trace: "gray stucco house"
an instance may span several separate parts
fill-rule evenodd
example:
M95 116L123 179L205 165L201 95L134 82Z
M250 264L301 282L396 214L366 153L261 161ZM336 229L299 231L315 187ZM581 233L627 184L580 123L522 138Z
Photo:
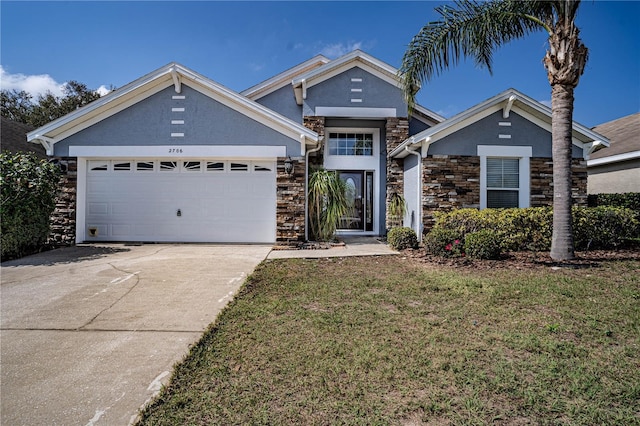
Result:
M587 163L588 171L588 194L640 192L640 113L636 113L593 127L594 131L608 138L611 145L595 151L590 157Z
M67 165L66 187L56 215L64 230L57 238L59 242L116 241L199 242L251 242L291 244L306 240L306 191L310 164L338 171L350 188L357 210L341 222L340 234L384 235L389 225L386 206L392 193L403 194L409 207L404 223L420 233L431 226L434 211L466 207L544 206L552 203L550 109L512 88L448 120L418 104L410 116L402 95L396 69L357 49L334 61L318 55L238 94L179 64L172 63L150 73L92 103L28 134L28 141L42 144L49 154ZM574 196L576 203L586 203L586 159L596 145L608 145L606 138L574 122Z

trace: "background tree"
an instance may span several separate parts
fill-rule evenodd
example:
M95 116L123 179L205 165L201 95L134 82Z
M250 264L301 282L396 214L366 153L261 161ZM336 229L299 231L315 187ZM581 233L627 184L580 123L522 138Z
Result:
M36 127L40 127L81 107L99 98L100 94L94 90L88 89L85 84L75 81L70 81L64 85L63 92L63 96L58 97L49 92L38 96L35 102L32 95L25 91L7 90L2 90L0 97L1 115L9 119Z
M1 251L2 260L19 257L38 251L47 243L50 227L50 216L56 206L56 197L60 175L59 167L30 153L0 153L0 187L1 191L0 206L0 215L3 219L0 223Z
M536 1L496 0L485 2L462 0L455 2L455 7L442 6L435 9L441 19L426 24L410 43L404 55L399 72L403 81L404 93L410 108L414 105L416 93L420 86L452 65L456 65L462 57L471 57L480 66L492 71L492 57L495 50L510 41L541 30L548 34L548 47L544 60L552 95L552 143L554 192L553 209L553 230L551 257L556 260L567 260L575 258L572 227L571 200L572 130L574 91L584 70L588 56L588 50L581 41L575 19L580 4L579 0Z

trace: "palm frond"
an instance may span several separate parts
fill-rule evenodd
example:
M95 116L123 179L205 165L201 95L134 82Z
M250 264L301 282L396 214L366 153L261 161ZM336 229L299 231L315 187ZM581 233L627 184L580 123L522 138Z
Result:
M456 66L464 57L472 58L478 67L486 67L491 74L494 51L511 40L521 38L535 30L546 29L550 8L550 2L538 1L518 1L514 0L481 2L471 0L455 1L455 7L441 6L435 9L440 16L439 20L427 23L411 41L404 55L399 71L405 98L411 110L414 106L416 89L451 66Z

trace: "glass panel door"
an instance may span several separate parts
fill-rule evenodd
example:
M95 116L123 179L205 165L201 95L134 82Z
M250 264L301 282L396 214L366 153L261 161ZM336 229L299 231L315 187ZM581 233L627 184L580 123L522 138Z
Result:
M346 185L346 196L353 208L341 219L338 229L347 230L373 231L374 223L374 198L373 194L374 190L373 171L338 171L339 175Z

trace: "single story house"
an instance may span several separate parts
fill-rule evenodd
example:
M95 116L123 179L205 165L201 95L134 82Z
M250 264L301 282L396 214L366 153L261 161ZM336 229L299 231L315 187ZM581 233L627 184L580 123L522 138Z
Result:
M589 194L639 192L640 188L640 112L593 127L594 131L607 137L610 142L610 146L599 149L592 153L587 163L588 175L588 183L587 188Z
M306 192L311 164L338 171L349 187L356 209L340 223L340 234L384 235L390 224L386 206L393 194L404 194L409 209L403 222L420 233L431 226L433 211L465 207L532 206L552 203L550 109L512 88L448 120L418 104L409 115L396 69L358 49L333 61L319 55L238 94L181 64L170 63L61 118L29 133L28 140L45 146L47 154L68 165L64 193L67 207L63 213L66 241L243 242L294 244L308 239ZM574 122L574 197L577 203L586 203L586 160L593 147L609 142L594 131Z

